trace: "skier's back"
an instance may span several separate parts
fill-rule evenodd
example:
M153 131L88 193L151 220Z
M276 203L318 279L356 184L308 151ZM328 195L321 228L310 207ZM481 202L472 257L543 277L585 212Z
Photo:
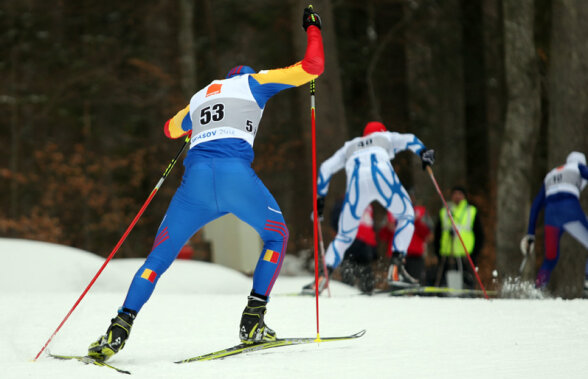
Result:
M179 138L191 133L190 149L184 162L185 171L181 185L175 193L157 233L152 250L144 263L134 276L125 301L104 335L89 346L89 355L99 360L105 360L123 348L136 316L151 295L158 280L171 264L186 241L205 224L227 213L232 213L257 231L264 243L253 277L253 286L241 318L239 337L244 344L275 340L277 334L265 324L264 317L269 296L284 259L288 238L288 231L279 205L251 167L253 156L253 143L266 102L274 95L285 89L302 85L319 76L325 67L320 18L310 7L303 12L303 26L307 33L307 50L303 60L283 69L264 70L256 73L249 66L235 66L224 80L215 80L195 94L188 105L167 122L164 129L169 138Z

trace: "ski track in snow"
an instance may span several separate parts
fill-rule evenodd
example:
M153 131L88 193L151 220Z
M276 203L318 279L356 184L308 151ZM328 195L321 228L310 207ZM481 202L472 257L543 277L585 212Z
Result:
M332 297L320 296L319 307L321 337L347 335L367 328L366 335L356 340L286 347L237 356L218 361L198 362L177 365L174 361L224 348L238 343L238 325L251 285L251 279L235 271L213 264L191 261L176 261L161 280L152 297L139 314L125 348L107 363L131 371L135 378L300 378L305 377L328 378L582 378L588 377L588 304L587 300L535 299L462 299L458 298L362 296L354 289L336 282L331 285ZM84 365L76 361L58 361L43 355L36 362L32 361L88 284L103 262L103 258L77 249L33 241L0 239L0 253L6 265L0 277L0 378L34 378L61 379L122 378L126 376L106 368ZM105 331L123 300L133 274L142 263L142 259L114 259L50 344L48 349L55 354L84 354L89 344ZM316 311L314 297L289 296L311 280L311 275L301 277L281 276L276 283L265 320L281 337L316 336Z

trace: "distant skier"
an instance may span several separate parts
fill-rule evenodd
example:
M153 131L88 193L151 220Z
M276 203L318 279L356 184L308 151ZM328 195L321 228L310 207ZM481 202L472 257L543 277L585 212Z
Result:
M548 284L551 274L557 263L559 256L559 242L564 231L571 235L588 250L588 221L579 202L580 193L586 186L588 178L588 169L585 154L573 151L569 154L564 165L554 168L545 176L542 187L534 199L530 213L527 234L521 241L521 250L524 255L530 254L534 250L535 234L535 228L539 212L545 206L544 221L544 233L545 251L544 260L538 272L535 283L537 288L544 289Z
M322 216L324 208L324 199L327 194L330 181L333 174L345 167L347 181L345 198L339 221L337 234L327 250L325 258L328 272L334 270L340 263L346 251L353 242L357 232L361 217L366 207L373 201L377 201L397 218L397 225L393 243L393 252L391 260L392 278L393 284L404 286L417 285L418 281L407 273L403 264L414 230L414 210L408 193L403 187L390 162L399 151L410 150L421 157L423 170L434 163L434 150L428 150L414 134L403 134L388 131L383 123L371 121L366 124L363 135L346 142L336 153L321 164L318 181L318 194L317 203L319 216ZM303 288L303 293L314 294L314 281ZM319 293L325 288L325 276L319 278Z
M258 232L264 243L253 277L253 287L240 321L239 338L245 343L276 340L276 333L265 324L264 317L269 296L284 259L288 237L288 231L280 207L250 166L254 155L252 147L264 108L269 99L282 90L302 85L318 77L324 70L324 56L320 17L310 7L303 11L303 27L307 33L307 46L304 59L286 68L256 72L248 66L235 66L224 80L215 80L195 94L188 105L165 124L165 135L170 138L179 138L191 133L190 149L184 162L185 170L182 182L172 200L157 233L151 253L133 278L126 299L104 335L90 345L88 355L104 361L123 348L131 330L134 319L151 295L159 279L171 264L186 241L207 223L230 212L250 225Z

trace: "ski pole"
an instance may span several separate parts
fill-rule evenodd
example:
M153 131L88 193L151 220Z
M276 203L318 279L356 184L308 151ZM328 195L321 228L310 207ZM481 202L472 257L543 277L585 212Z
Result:
M169 174L190 140L190 135L188 135L185 140L181 148L169 164L158 182L141 208L126 230L123 235L97 272L81 295L77 300L53 333L32 361L36 361L47 347L75 309L93 285L106 266L118 250L141 216Z
M528 257L529 256L525 255L520 265L519 270L519 274L522 274L526 265L528 258Z
M328 297L331 297L330 286L329 275L328 270L326 264L325 255L325 251L323 239L321 223L319 219L317 224L317 228L321 257L323 265L322 264L323 271L325 275L325 283L328 293Z
M478 274L475 268L475 266L471 258L463 240L457 228L453 218L450 210L442 193L433 173L431 166L426 166L427 171L429 174L438 193L441 198L446 210L448 216L451 222L453 228L460 241L463 248L465 252L473 272L483 292L485 298L489 300L489 298Z
M310 83L311 111L311 131L312 139L311 137L312 161L312 184L313 190L312 194L313 198L313 231L314 253L315 288L316 318L317 337L315 341L320 342L319 315L319 293L318 289L319 285L318 264L318 238L317 233L319 228L318 223L317 192L317 175L316 152L316 131L315 108L315 80L313 79Z

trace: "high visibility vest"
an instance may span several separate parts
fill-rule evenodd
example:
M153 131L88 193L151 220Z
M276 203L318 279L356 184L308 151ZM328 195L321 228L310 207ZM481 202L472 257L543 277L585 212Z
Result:
M453 203L450 207L451 214L461 237L467 249L470 254L474 248L475 240L473 229L474 221L477 213L477 209L474 205L469 205L466 200L462 200L456 207ZM442 231L440 245L440 256L465 257L465 252L459 238L454 232L450 219L445 208L442 208L439 214Z

